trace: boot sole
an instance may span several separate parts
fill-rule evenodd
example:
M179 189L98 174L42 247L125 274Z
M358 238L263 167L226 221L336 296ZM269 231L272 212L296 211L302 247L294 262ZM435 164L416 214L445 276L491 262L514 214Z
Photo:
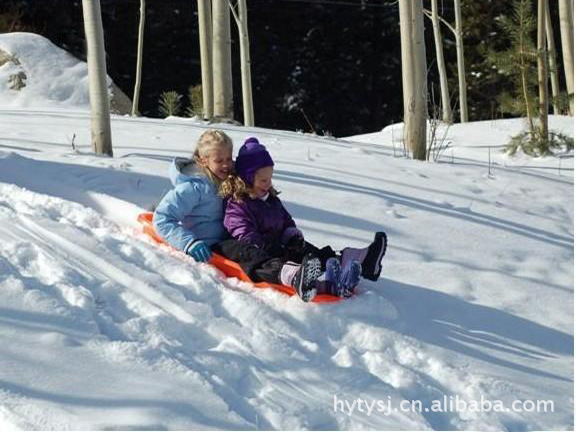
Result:
M329 258L326 264L326 281L331 283L330 288L330 293L339 297L341 296L342 292L342 286L341 282L342 273L342 269L338 260L334 258Z
M355 261L350 264L350 267L343 272L341 285L342 287L342 297L349 297L353 294L354 290L359 283L362 269L360 263L357 261Z
M311 301L316 296L317 290L313 285L321 274L321 264L319 258L305 258L302 263L302 267L299 273L296 285L296 290L300 298L305 302Z
M373 243L369 247L367 255L362 264L362 277L369 280L374 281L378 280L382 269L381 261L386 253L387 245L387 235L383 232L376 232Z

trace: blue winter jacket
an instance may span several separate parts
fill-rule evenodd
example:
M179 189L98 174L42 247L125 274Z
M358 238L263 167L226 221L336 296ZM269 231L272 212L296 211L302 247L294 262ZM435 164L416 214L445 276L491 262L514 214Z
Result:
M174 188L164 196L155 211L153 221L156 230L170 245L187 253L196 241L202 240L210 246L222 240L226 234L223 224L224 208L222 199L218 194L216 185L198 168L193 160L181 158L176 158L170 167L169 175Z

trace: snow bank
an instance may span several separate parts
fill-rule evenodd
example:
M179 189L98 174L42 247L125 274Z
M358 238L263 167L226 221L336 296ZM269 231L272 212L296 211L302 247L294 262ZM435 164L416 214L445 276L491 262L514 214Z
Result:
M44 108L89 109L88 72L86 63L79 60L67 52L59 48L42 36L30 33L8 33L0 35L0 49L10 58L0 68L0 108L16 109L21 108L32 108L40 109ZM24 86L19 89L15 89L14 80L17 75ZM109 85L113 85L112 81L108 78Z
M390 242L381 278L375 282L362 281L356 297L337 304L305 304L294 298L222 277L216 270L169 249L154 245L134 229L135 215L153 205L169 187L166 170L173 156L188 156L206 124L182 119L158 120L112 116L115 158L97 157L90 152L89 114L65 109L0 109L0 429L5 430L188 430L192 429L437 430L573 430L574 195L572 154L567 154L560 171L557 158L527 159L496 156L488 167L487 148L495 150L522 125L516 120L455 125L449 132L454 155L438 163L420 163L400 157L389 139L396 139L398 126L368 138L326 139L288 132L222 125L237 145L254 134L267 145L276 162L274 183L307 239L318 245L362 246L371 241L374 231L385 229ZM0 93L2 102L23 108L34 94L44 102L76 108L86 78L79 65L71 61L61 72L72 85L62 92L46 90L60 80L45 67L13 101L5 102L6 87ZM35 54L38 66L54 48L29 35L0 35L0 46ZM502 402L504 411L432 410L437 401L481 401ZM554 410L514 412L514 401L552 401ZM403 401L418 401L423 409L399 410ZM567 119L553 117L552 123L574 132Z

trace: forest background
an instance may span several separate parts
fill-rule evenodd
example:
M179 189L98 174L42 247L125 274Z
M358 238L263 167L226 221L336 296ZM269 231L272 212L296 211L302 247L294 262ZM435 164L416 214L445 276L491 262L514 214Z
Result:
M253 0L247 2L256 125L267 128L297 130L325 135L344 136L377 131L390 124L402 121L402 79L398 3L387 0ZM147 0L141 96L139 106L142 116L159 117L159 99L163 92L172 90L187 96L189 87L201 83L200 57L198 35L197 1L188 0ZM486 53L504 50L510 43L501 33L498 22L512 11L513 3L496 0L462 1L462 11L470 121L518 116L505 110L497 100L513 88L512 81L496 67ZM25 31L41 34L83 61L86 53L81 0L4 0L0 5L0 32ZM134 87L140 0L101 0L106 49L108 74L131 99ZM456 49L452 34L444 28L444 48L453 105L457 113ZM425 19L430 93L434 99L431 106L440 102L431 22ZM232 35L235 119L242 119L238 34L233 24ZM440 15L449 22L454 22L453 1L439 0ZM558 1L550 3L552 17L558 16ZM561 87L565 89L562 65L559 61ZM560 42L559 26L555 26L555 41Z

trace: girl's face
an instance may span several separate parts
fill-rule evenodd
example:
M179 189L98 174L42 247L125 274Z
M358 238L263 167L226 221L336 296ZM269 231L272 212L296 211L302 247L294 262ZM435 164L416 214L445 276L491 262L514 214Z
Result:
M257 197L262 197L266 195L272 186L273 166L268 167L264 167L259 169L255 172L254 177L252 189L254 193Z
M231 172L233 164L232 159L232 151L226 148L217 148L210 151L207 156L200 158L200 162L203 167L208 169L217 177L221 180L226 179Z

